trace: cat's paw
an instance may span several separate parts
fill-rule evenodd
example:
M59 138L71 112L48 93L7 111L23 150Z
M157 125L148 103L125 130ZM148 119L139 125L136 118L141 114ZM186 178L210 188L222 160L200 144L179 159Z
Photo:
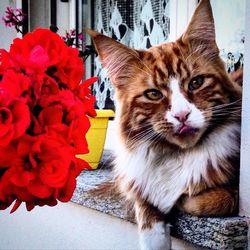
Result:
M140 246L141 250L170 250L171 248L170 226L170 225L163 222L158 222L154 224L153 224L151 228L144 229L140 231Z

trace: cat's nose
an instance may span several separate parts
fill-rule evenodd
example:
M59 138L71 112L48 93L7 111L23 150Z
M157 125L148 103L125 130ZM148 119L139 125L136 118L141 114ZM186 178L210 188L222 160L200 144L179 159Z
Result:
M186 121L187 121L188 118L191 112L190 110L184 110L179 112L175 114L174 113L174 117L179 121L183 123Z

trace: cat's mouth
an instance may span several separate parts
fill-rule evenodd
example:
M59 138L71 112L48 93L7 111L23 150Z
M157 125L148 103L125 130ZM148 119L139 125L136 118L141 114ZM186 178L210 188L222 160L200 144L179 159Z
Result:
M199 131L199 129L185 124L182 124L178 129L176 133L175 132L175 136L182 136L193 135Z

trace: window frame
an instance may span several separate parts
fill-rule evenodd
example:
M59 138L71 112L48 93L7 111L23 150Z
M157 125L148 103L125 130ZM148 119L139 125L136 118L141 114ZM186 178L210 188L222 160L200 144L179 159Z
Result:
M240 172L240 179L239 202L239 215L250 217L250 198L249 200L250 194L250 154L250 111L249 107L250 99L250 66L250 0L246 0L246 8L245 31L245 37L244 60L244 68L249 70L244 70L243 83L242 108L242 114L241 119L242 117L241 123L242 121L241 130L241 149Z

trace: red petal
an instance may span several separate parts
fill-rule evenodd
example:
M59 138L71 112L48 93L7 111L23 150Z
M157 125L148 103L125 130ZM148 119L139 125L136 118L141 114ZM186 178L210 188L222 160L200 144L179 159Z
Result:
M31 152L33 144L34 144L35 140L37 140L37 137L33 137L26 134L20 138L19 141L17 148L18 155L21 157L26 157Z
M35 207L34 202L26 202L26 210L29 211L30 211Z
M89 164L89 163L82 159L78 158L75 159L76 164L76 168L77 170L76 175L78 176L82 170L87 170L85 169L89 170L92 170L92 168Z
M9 126L8 127L4 125L0 124L0 146L6 146L10 143L13 138L14 132L13 126L12 124Z
M13 126L11 124L11 129L10 127L3 124L0 124L0 138L6 136L4 135L9 134L7 133L11 130L13 130Z
M48 126L60 124L62 123L63 113L61 108L53 106L54 107L49 107L45 108L41 113L40 112L39 119L44 126Z
M30 62L36 65L41 67L42 68L46 68L48 63L49 59L48 55L43 47L39 45L36 45L30 52Z
M88 87L98 80L98 77L92 77L90 78L85 80L81 83L83 84L87 87Z
M17 199L15 202L15 203L10 212L11 213L15 212L19 207L21 204L23 202Z
M34 174L28 171L23 170L24 171L20 170L19 170L14 173L16 174L11 177L11 182L17 186L19 187L23 187L27 186L30 182L32 180L35 178Z
M3 124L7 125L11 123L12 123L13 118L12 115L11 111L8 108L2 107L0 109L0 123Z
M52 199L47 201L47 205L52 207L57 205L58 203L56 199Z
M71 198L75 189L76 185L75 172L72 170L70 170L70 173L69 173L67 182L64 187L59 190L58 200L62 202L68 202Z
M29 185L28 186L28 191L34 196L42 199L47 198L52 194L53 191L54 190L43 183L38 179L31 181Z
M29 127L30 123L30 113L29 108L26 104L19 101L14 101L10 106L10 108L12 112L13 118L13 122L15 134L15 138L17 138L24 134L27 128Z
M61 187L66 184L65 183L67 179L70 164L70 160L69 162L66 162L62 160L52 160L52 161L44 163L45 164L41 165L40 177L43 182L48 186L57 188Z
M31 201L34 200L35 197L29 192L28 191L26 187L22 188L24 187L19 187L15 186L14 191L15 195L19 200L27 202L27 201Z
M42 206L47 205L52 207L53 206L57 205L58 202L57 202L56 198L52 197L49 197L49 198L41 200L37 200L35 201L35 205ZM54 194L53 195L54 197Z

